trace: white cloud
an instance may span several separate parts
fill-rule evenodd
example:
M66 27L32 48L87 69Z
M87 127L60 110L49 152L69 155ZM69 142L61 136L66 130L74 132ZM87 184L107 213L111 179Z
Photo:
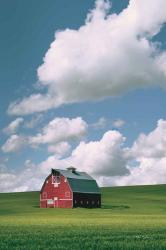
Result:
M113 120L112 124L114 128L120 128L124 126L125 122L125 121L121 119L118 119L114 121Z
M55 144L63 141L80 139L82 137L86 134L87 128L88 127L86 123L81 117L74 118L72 119L66 118L62 117L64 118L55 118L54 120L50 121L48 125L47 125L43 128L42 133L40 133L35 136L30 138L29 140L31 145L46 144Z
M24 127L30 129L34 128L41 123L43 119L43 115L41 114L39 114L35 116L31 118L31 119L26 121L25 123L24 121Z
M20 135L14 134L10 136L1 148L4 153L6 153L15 152L20 150L25 146L29 146L35 148L42 144L46 144L48 148L48 152L51 152L56 154L60 157L64 155L70 150L70 146L68 142L69 141L77 141L82 139L86 134L88 127L87 123L80 117L78 117L71 119L63 117L61 118L58 117L50 121L41 131L42 132L32 136ZM27 125L34 125L33 119L30 124ZM26 127L26 122L25 125Z
M140 135L131 148L128 152L131 158L138 162L137 163L136 167L128 166L130 171L130 175L121 178L115 179L115 185L120 185L153 184L166 183L166 121L161 119L157 122L157 127L147 135L143 134Z
M166 121L161 119L161 120L158 121L157 126L154 130L147 135L142 133L134 143L132 148L131 150L131 154L138 159L143 158L159 158L166 157Z
M131 148L124 147L124 143L125 139L119 131L107 131L100 140L96 141L82 142L72 151L70 155L65 158L60 158L56 151L54 155L49 156L46 160L37 165L34 164L29 160L25 162L25 168L18 173L13 173L4 168L4 164L0 165L0 192L11 191L17 191L38 190L40 189L44 179L50 172L51 168L57 168L64 169L73 164L79 171L85 171L95 177L101 186L122 185L158 184L166 183L166 155L165 151L166 131L166 120L159 120L155 129L145 136L140 135ZM63 150L65 148L63 143L61 144ZM135 166L131 162L131 160L135 162Z
M24 119L22 117L18 117L20 118L17 118L8 125L7 127L3 129L3 132L7 134L12 134L16 133L16 132L21 124L22 122L23 124Z
M14 172L8 171L7 170L0 173L0 192L20 192L32 190L40 190L41 187L45 178L45 174L42 173L37 170L39 170L36 165L35 165L28 160L25 163L24 169L18 173Z
M8 113L16 115L17 114L23 114L21 115L31 114L31 113L44 111L50 109L50 108L58 106L58 101L56 100L55 102L55 96L49 95L50 94L45 95L39 94L34 94L27 98L24 98L20 103L16 101L10 104L8 109Z
M107 131L103 136L101 140L97 141L91 141L87 143L83 142L80 143L73 151L70 158L68 159L71 165L79 166L80 169L96 176L109 176L124 175L128 173L128 169L127 171L126 166L127 160L125 155L125 151L123 148L123 144L125 140L125 138L117 131Z
M89 125L95 129L104 129L106 126L108 122L106 118L104 117L100 117L102 118L98 118L100 119L96 122L92 124Z
M58 143L54 145L49 145L48 148L48 152L53 153L56 155L57 155L58 158L63 156L69 152L71 148L70 144L67 142L61 142L59 143Z
M107 179L107 185L111 184L114 185L122 186L135 185L164 184L166 183L166 157L160 159L146 158L142 159L137 167L131 168L132 167L129 168L130 172L131 173L127 176L120 177L116 178L111 181Z
M87 17L84 25L77 30L67 29L63 31L57 31L55 34L55 39L51 44L43 60L43 64L38 69L38 76L40 85L48 88L48 92L46 95L38 94L34 94L29 97L25 98L20 102L15 102L10 105L8 111L11 114L27 114L42 111L59 106L63 104L93 100L100 100L112 96L116 96L137 88L156 85L165 87L166 77L166 52L159 49L160 45L152 41L153 37L160 32L162 26L166 21L166 0L130 0L128 7L118 14L109 14L109 10L110 6L109 1L99 0L96 3L95 9L90 12Z
M15 134L13 135L10 136L10 137L1 148L4 153L7 153L19 151L26 143L26 138L24 136Z
M94 176L97 176L98 179L100 175L106 176L117 175L123 175L128 173L126 166L125 150L123 148L123 143L125 139L118 131L107 131L99 141L91 141L87 143L82 142L72 151L71 155L63 159L59 159L59 157L57 154L50 156L44 161L37 165L28 160L25 164L24 169L18 173L5 172L0 175L0 192L11 191L20 191L35 190L39 190L45 177L50 173L51 168L59 168L64 169L69 166L72 165L76 166L80 171L86 171Z
M159 120L155 129L143 137L141 134L130 149L123 146L125 139L119 131L107 131L99 141L82 142L74 149L69 157L60 160L55 156L51 156L45 161L40 164L42 172L47 171L52 167L65 168L70 165L74 165L80 170L87 172L96 178L101 186L122 185L160 184L162 183L166 183L166 155L165 150L166 120ZM134 161L134 166L132 163Z
M129 173L126 167L127 159L125 149L123 149L123 145L125 138L117 131L107 131L99 141L94 141L86 142L82 141L72 152L70 156L61 160L58 159L57 156L51 156L45 161L40 164L41 169L60 168L65 168L71 165L75 166L81 171L85 171L94 176L99 177L100 175L105 176L109 176L124 175Z

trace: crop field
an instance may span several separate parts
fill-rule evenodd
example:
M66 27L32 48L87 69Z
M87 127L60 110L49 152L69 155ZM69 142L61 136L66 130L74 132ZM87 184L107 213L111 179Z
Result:
M155 250L166 249L166 185L158 185L154 186L145 186L102 188L102 209L86 209L82 208L66 209L39 209L39 192L11 193L4 193L0 194L0 249L5 250L25 249L26 250L51 249L76 250L87 250L91 249L98 250L104 250L115 249L119 250L130 249L137 250L146 249Z

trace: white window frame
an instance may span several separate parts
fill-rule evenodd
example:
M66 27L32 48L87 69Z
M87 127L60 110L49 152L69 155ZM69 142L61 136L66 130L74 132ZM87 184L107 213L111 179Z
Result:
M60 176L56 176L52 175L52 184L60 184Z
M54 200L52 199L47 199L47 205L54 205Z

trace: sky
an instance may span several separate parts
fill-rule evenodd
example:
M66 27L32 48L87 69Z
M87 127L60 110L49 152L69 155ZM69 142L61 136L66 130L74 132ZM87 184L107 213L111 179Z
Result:
M89 0L85 1L71 0L38 0L34 1L17 0L13 1L1 0L0 17L0 85L1 89L0 108L0 192L12 192L34 190L40 190L43 181L50 172L51 168L57 168L66 169L69 165L74 166L80 171L85 171L94 177L100 186L118 186L166 183L166 93L165 89L166 85L166 4L165 0Z

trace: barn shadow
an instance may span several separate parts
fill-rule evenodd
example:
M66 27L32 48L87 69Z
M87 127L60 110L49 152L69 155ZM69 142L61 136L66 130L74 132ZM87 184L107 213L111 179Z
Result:
M122 210L126 209L130 209L130 206L126 205L102 205L100 209L108 209L117 210L115 209L120 210L118 209ZM95 207L74 207L73 209L81 208L90 209L98 209ZM40 206L38 205L34 205L33 208L40 208Z
M102 205L101 208L104 209L114 209L112 210L116 209L115 210L117 209L120 210L118 209L122 210L126 209L130 209L130 206L126 205Z

